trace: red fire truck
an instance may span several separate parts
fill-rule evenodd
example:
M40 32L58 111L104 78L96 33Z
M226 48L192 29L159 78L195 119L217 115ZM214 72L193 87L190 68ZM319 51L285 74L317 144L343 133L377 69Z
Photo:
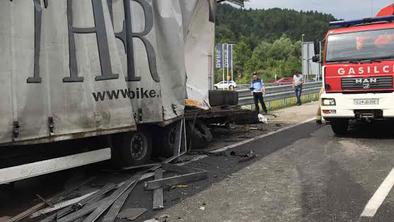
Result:
M369 121L379 119L394 118L394 87L393 83L394 73L394 4L381 10L377 17L350 21L341 21L329 23L333 28L327 34L324 42L325 47L322 60L324 92L321 97L321 103L322 117L331 123L332 129L337 136L347 132L349 124L349 120L356 119ZM318 56L314 56L314 61L318 60Z

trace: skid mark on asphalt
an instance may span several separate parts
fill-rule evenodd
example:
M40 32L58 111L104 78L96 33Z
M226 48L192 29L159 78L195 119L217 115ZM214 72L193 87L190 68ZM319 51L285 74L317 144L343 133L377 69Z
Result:
M349 156L357 156L357 157L362 154L363 155L371 155L376 152L376 151L363 144L358 141L354 140L341 140L337 142L343 146L339 146L343 149L344 149L344 153Z
M364 210L361 215L361 217L374 217L380 207L390 192L394 184L394 167L389 174L385 179L383 182L369 201L364 209Z
M362 204L368 199L366 192L361 185L356 182L349 172L341 167L336 161L332 160L328 157L328 159L324 159L319 162L314 161L310 162L306 161L303 164L300 160L297 164L297 168L302 179L302 197L301 203L304 221L356 221L363 206ZM321 159L317 151L312 154L308 154L308 158L313 159Z

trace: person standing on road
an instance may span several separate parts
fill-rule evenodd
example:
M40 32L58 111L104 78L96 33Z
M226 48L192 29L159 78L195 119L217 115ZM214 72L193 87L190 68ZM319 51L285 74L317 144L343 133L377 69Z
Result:
M267 114L267 109L263 97L265 93L265 88L263 80L261 80L258 76L257 72L254 72L252 77L252 81L250 86L250 90L253 92L253 96L255 105L255 109L258 114L260 112L259 103L258 105L259 101L265 114Z
M297 99L297 105L301 105L302 104L301 101L302 89L304 81L303 75L299 72L297 72L293 77L293 86L295 90L295 94Z

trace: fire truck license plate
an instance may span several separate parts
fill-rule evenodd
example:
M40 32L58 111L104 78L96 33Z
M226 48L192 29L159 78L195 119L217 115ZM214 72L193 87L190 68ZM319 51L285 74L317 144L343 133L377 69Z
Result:
M354 104L357 105L379 105L379 99L372 98L374 99L354 99Z

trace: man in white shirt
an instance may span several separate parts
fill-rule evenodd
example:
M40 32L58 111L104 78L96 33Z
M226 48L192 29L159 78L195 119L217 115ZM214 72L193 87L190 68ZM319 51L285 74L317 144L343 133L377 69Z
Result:
M293 86L295 90L295 94L297 99L297 105L301 106L301 101L302 89L304 81L302 73L298 72L293 76Z

